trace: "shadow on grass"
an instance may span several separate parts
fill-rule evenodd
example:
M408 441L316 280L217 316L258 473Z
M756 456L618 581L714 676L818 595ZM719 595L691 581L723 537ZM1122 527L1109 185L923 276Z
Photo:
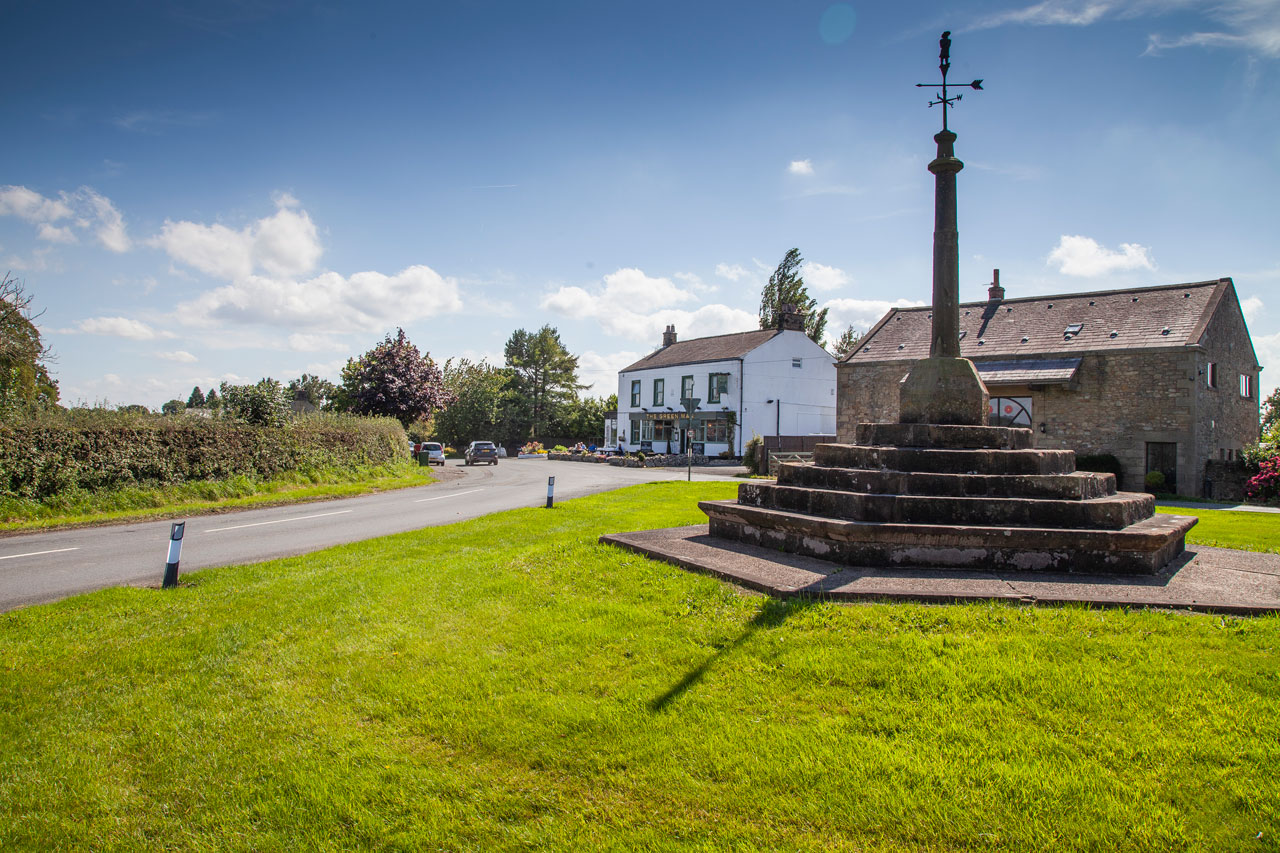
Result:
M785 600L770 598L734 641L723 647L688 672L673 686L650 703L650 710L655 713L661 712L689 689L701 681L712 667L730 653L741 647L761 628L777 628L793 614L818 604L818 600L801 598Z

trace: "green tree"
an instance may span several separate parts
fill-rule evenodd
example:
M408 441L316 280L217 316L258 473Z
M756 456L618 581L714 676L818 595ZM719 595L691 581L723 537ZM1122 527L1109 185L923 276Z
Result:
M434 437L448 445L458 448L473 440L487 439L499 441L509 437L502 434L503 411L507 398L510 373L504 369L494 367L483 361L476 364L464 358L455 363L452 359L446 361L442 373L445 387L452 396L452 401L433 417Z
M26 292L24 283L6 274L0 282L0 414L20 409L43 408L56 404L59 395L57 382L50 377L46 363L50 356L49 350L43 343L34 321L38 316L31 313L32 296Z
M280 382L267 377L255 384L235 385L224 382L220 384L223 418L261 426L280 426L286 423L290 415L288 396Z
M1280 386L1271 392L1265 399L1262 404L1261 413L1261 431L1265 433L1278 423L1280 423Z
M358 359L349 359L342 371L342 382L337 394L336 406L356 414L395 417L406 429L416 420L428 418L448 405L452 398L444 386L442 373L428 355L424 355L407 338L402 328L394 339L388 334L383 341Z
M589 444L603 444L604 422L605 412L617 411L617 394L612 394L607 397L577 397L562 407L560 418L554 430L556 434L570 440L580 440Z
M206 404L206 398L199 386L195 386L192 391L186 403L186 408L203 408Z
M865 331L859 332L851 324L833 344L832 351L838 361L843 361L856 351L865 335Z
M804 331L813 341L821 346L827 322L828 309L816 310L816 300L810 298L800 272L803 260L797 247L788 251L771 276L762 293L759 314L760 329L774 329L778 327L783 305L793 305L804 314Z
M216 389L210 389L205 399L204 406L214 412L219 412L222 406L222 401Z
M180 400L175 398L162 405L162 414L169 416L180 414L186 409L186 405Z
M305 401L319 409L324 409L330 406L337 395L338 389L334 383L314 375L304 373L298 378L289 381L287 388L289 399L296 401Z
M506 410L506 415L520 438L538 439L557 420L561 407L574 399L578 391L585 387L578 383L577 374L578 358L570 354L561 341L557 330L547 324L532 334L524 329L516 330L507 341L504 350L507 368L511 371Z

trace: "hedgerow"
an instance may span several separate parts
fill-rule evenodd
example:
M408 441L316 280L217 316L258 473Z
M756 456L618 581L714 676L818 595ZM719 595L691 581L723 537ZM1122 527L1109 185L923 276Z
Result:
M56 409L23 419L0 422L0 496L39 499L72 491L95 491L134 486L154 486L237 477L268 478L287 472L384 464L408 459L408 446L403 427L393 419L320 414L301 417L275 428L190 416L166 417L98 409Z

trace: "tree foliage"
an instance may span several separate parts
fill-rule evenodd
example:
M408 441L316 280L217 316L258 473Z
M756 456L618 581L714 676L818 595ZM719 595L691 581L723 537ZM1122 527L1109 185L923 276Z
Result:
M319 409L327 409L336 398L339 388L333 383L320 377L304 372L300 377L290 380L287 386L288 395L291 400L307 402Z
M502 431L504 403L507 399L510 371L494 367L483 361L474 363L464 358L455 362L451 359L446 362L442 371L444 386L453 399L446 408L435 415L433 420L434 436L445 444L458 448L473 440L489 440L502 441L508 438Z
M828 309L816 310L817 302L809 296L800 271L803 260L797 247L788 251L771 276L762 293L759 314L760 329L774 329L778 327L783 305L793 305L804 314L804 329L807 336L821 346L827 322Z
M161 410L163 415L170 416L180 414L186 409L186 405L180 400L175 398L164 403Z
M224 419L262 426L274 427L283 425L289 420L290 412L288 397L281 383L268 377L255 384L233 385L225 382L221 383L222 415Z
M6 414L20 410L42 409L56 404L59 395L57 383L49 375L46 363L50 356L48 348L44 345L31 313L32 296L26 292L24 283L6 274L0 282L0 413Z
M394 417L405 427L446 407L452 398L444 385L442 373L428 355L423 355L407 338L402 328L398 328L394 339L389 335L379 344L358 359L349 359L343 370L337 405L356 414Z
M1262 432L1267 432L1280 421L1280 386L1271 392L1265 399L1262 404L1261 413L1261 428Z
M561 416L554 429L556 435L573 440L582 440L589 444L601 444L604 439L604 419L606 412L617 411L617 394L612 394L606 397L577 397L561 409Z
M540 330L531 333L523 329L516 330L507 341L504 350L506 365L510 372L507 406L510 422L520 437L537 438L543 435L558 418L563 406L575 399L577 392L586 386L579 385L577 375L578 359L565 348L556 329L545 324Z
M206 404L206 399L204 394L199 386L195 386L188 398L186 404L186 408L203 408Z
M865 335L865 331L857 331L851 324L834 343L832 351L838 361L843 361L856 351Z

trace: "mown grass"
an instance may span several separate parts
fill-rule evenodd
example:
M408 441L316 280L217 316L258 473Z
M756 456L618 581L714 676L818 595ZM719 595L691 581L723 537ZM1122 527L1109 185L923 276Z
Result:
M1280 553L1280 514L1270 513L1178 507L1157 507L1157 512L1169 514L1196 516L1199 520L1197 524L1187 535L1186 543L1269 553Z
M294 473L266 480L247 477L200 481L149 488L126 488L94 492L73 490L42 501L15 498L0 498L0 531L43 529L98 523L132 521L208 512L347 497L379 491L425 485L436 480L427 468L406 462L379 466L332 468Z
M305 557L199 572L177 591L118 589L0 615L0 849L405 850L958 850L1274 850L1280 817L1280 619L981 604L968 606L783 604L596 543L600 533L700 522L695 500L730 497L735 484L661 483L328 550Z

